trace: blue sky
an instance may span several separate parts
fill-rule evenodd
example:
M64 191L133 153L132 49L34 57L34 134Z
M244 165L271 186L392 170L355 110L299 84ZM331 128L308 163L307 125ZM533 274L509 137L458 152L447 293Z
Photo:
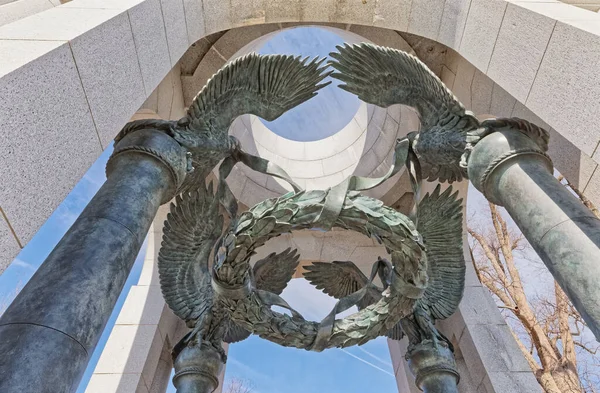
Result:
M333 81L330 85L322 89L317 96L286 113L271 123L261 119L265 125L275 133L288 139L299 141L315 141L331 136L346 126L357 112L360 102L356 96L336 87L340 82L328 76L327 81ZM342 38L329 30L312 27L297 27L297 28L285 30L273 36L258 52L262 54L288 54L321 58L328 57L329 53L336 50L335 46L345 42Z

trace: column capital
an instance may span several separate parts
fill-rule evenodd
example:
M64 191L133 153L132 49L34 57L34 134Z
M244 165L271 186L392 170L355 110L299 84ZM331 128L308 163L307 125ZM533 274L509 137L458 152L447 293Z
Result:
M436 392L448 392L455 391L460 378L456 365L453 352L449 347L441 343L436 344L431 340L425 340L410 349L406 356L408 360L410 369L415 377L415 385L427 393ZM450 390L442 388L445 386L454 388Z
M183 182L187 173L188 164L187 161L186 149L180 145L177 141L162 131L149 128L134 131L126 135L116 143L114 151L108 161L106 168L107 178L111 175L123 156L138 155L145 155L159 161L168 170L170 179L169 191L165 195L161 203L165 203L172 199Z
M553 174L553 163L542 147L532 139L519 130L508 129L491 133L476 144L470 155L468 163L468 176L475 187L491 202L502 207L502 202L498 197L499 193L495 191L498 176L502 174L506 168L524 161L537 161L547 168L549 173Z

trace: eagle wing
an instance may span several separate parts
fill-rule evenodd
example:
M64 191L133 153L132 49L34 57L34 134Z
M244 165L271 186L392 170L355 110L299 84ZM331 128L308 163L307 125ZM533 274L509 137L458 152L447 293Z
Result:
M205 146L215 151L216 161L222 158L218 155L228 150L228 128L236 118L245 114L253 114L269 121L274 120L287 111L314 97L319 90L331 82L320 83L330 74L322 65L325 59L304 59L288 55L260 55L252 53L238 58L227 64L215 74L211 78L194 99L187 112L187 116L178 123L186 126L177 132L180 138L193 143L194 135L200 134L204 136L203 143L211 146ZM206 157L192 157L194 167L203 169L187 177L182 189L186 189L192 184L205 177L210 169L205 168Z
M365 287L368 283L368 279L353 262L347 261L334 261L330 263L324 262L314 262L304 268L308 271L303 273L304 277L314 286L326 294L338 299L345 297ZM371 286L364 297L357 306L360 310L378 301L381 297L381 290Z
M460 159L469 140L477 141L476 135L469 132L477 129L479 122L471 112L467 112L462 104L433 72L415 56L399 50L363 43L352 45L338 46L339 53L330 53L335 60L330 64L338 71L331 75L345 83L338 87L357 95L363 101L385 107L397 104L402 104L415 108L420 115L421 127L415 149L418 155L423 158L422 167L424 177L434 180L448 181L460 180L466 176L466 169L459 167Z
M426 195L418 205L418 230L422 234L426 249L428 268L429 284L423 296L418 302L428 310L434 319L446 319L455 312L462 298L465 280L465 261L463 251L463 226L462 199L457 199L458 192L452 194L452 187L448 187L441 195L439 184L432 193Z
M296 250L292 250L289 248L280 253L272 253L263 259L256 262L253 269L256 287L258 289L274 293L278 295L282 293L284 289L292 278L295 272L299 262L299 255Z
M387 107L396 104L401 104L413 107L419 112L423 130L449 123L457 122L457 118L469 117L476 122L475 118L467 113L464 107L436 75L423 63L415 56L399 50L374 45L366 43L338 46L339 53L330 53L335 60L330 63L338 71L331 76L345 82L340 87L356 95L362 100L383 107Z
M166 302L176 315L185 321L198 319L212 304L213 300L212 288L210 284L211 277L208 270L209 256L216 241L221 234L223 226L223 218L219 211L218 200L212 193L212 183L207 188L203 184L192 191L181 194L171 206L164 228L163 239L158 258L158 266L161 288Z

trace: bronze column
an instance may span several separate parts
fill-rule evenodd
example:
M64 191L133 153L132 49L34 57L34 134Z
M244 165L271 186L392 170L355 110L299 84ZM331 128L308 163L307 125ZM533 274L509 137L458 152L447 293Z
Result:
M475 187L485 195L488 200L500 206L504 206L584 319L596 337L600 340L600 220L553 176L553 167L551 161L542 149L530 138L515 129L493 133L478 142L471 154L468 165L468 174Z
M174 362L175 374L173 378L173 383L176 388L178 393L212 393L219 387L219 376L225 363L220 353L209 343L202 342L194 345L186 346L178 355Z
M173 139L164 133L146 129L129 134L118 143L107 165L107 180L76 221L7 310L0 320L0 393L67 393L75 391L130 271L159 206L172 198L186 174L186 151Z
M410 346L406 356L411 371L415 378L415 383L417 387L426 393L458 393L457 386L460 378L456 366L453 351L444 344L435 345L432 340L426 340L414 346Z

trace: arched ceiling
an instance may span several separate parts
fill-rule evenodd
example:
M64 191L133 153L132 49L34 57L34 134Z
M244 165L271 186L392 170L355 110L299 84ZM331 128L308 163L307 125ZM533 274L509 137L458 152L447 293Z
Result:
M270 160L284 168L301 187L308 189L322 189L336 185L350 175L377 177L384 175L392 164L394 140L418 128L418 119L415 112L406 107L396 106L385 109L363 103L359 108L354 120L334 135L314 142L298 142L278 136L254 116L243 116L232 125L229 133L239 138L245 151ZM217 33L197 41L186 53L181 60L181 76L185 106L189 106L193 98L206 83L208 79L226 63L236 57L259 49L263 43L279 31L307 25L301 24L268 24L239 28ZM424 58L435 72L441 75L445 47L409 34L405 38L395 31L371 27L331 24L317 25L339 35L347 42L371 42L400 49ZM269 176L257 173L242 165L237 165L227 179L234 194L244 205L251 206L262 200L285 193L289 188L287 184ZM396 203L410 188L401 173L383 185L369 192L370 196L386 199L389 204Z

